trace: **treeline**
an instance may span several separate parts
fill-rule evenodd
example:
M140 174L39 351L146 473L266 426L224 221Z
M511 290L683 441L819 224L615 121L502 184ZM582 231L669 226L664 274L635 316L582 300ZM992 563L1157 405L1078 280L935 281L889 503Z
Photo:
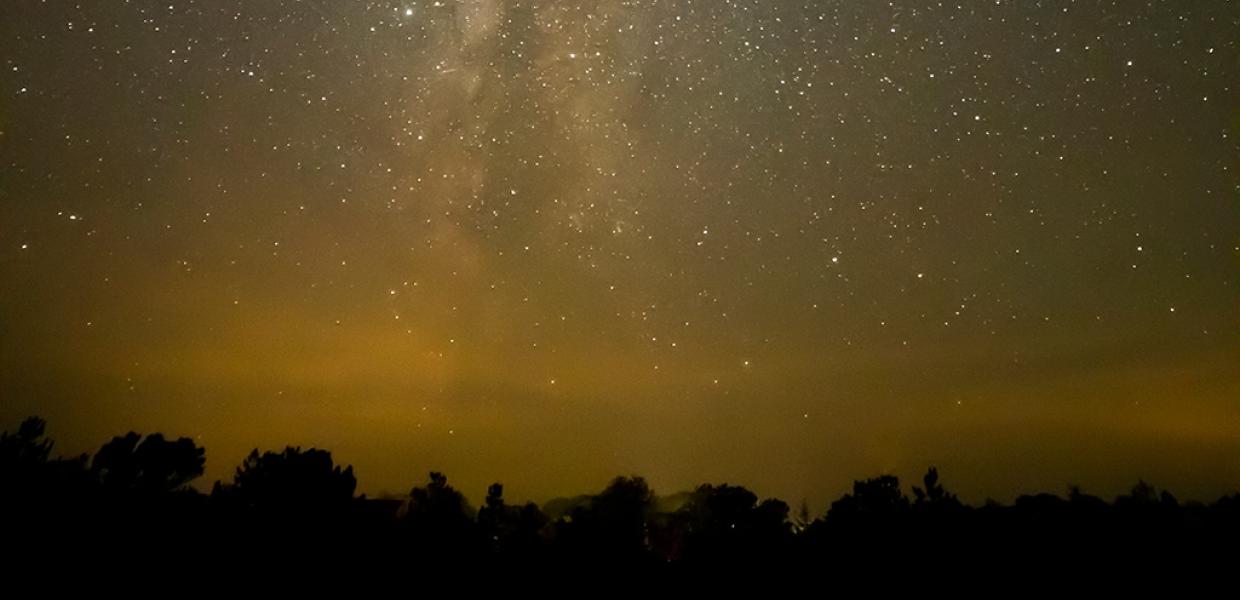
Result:
M252 452L236 470L231 482L217 482L207 495L187 485L203 474L205 451L189 439L131 433L111 439L93 455L52 458L53 442L45 436L45 422L33 417L0 436L0 511L6 533L47 557L85 552L103 562L139 556L174 568L188 557L220 564L236 561L303 561L307 556L374 569L382 565L437 564L622 568L635 571L690 573L699 568L847 568L910 564L1030 565L1051 562L1070 568L1102 564L1201 564L1235 555L1240 527L1240 493L1209 503L1183 502L1141 481L1130 492L1109 502L1073 488L1066 497L1050 494L1022 496L1011 505L968 506L945 488L933 467L908 496L890 474L854 483L852 492L831 503L823 517L811 519L804 504L794 511L781 499L763 499L741 486L705 484L675 496L658 497L641 477L618 477L600 492L538 505L509 503L499 482L490 486L482 506L474 508L443 474L434 472L403 499L373 499L357 494L353 469L335 464L328 450L289 448L279 452Z

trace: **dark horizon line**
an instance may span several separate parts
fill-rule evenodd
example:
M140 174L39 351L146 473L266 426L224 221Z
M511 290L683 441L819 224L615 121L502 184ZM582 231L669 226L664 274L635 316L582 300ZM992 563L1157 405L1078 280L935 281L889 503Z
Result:
M1156 488L1144 477L1138 476L1133 484L1110 500L1087 492L1085 486L1075 483L1064 483L1065 494L1033 489L1011 492L1011 499L1006 501L987 494L981 501L973 503L961 501L962 506L973 508L992 506L1009 507L1024 498L1051 496L1061 499L1078 495L1100 499L1112 505L1135 487L1147 486L1172 495L1179 503L1189 505L1208 505L1240 494L1240 483L1224 489L1213 499L1178 497L1165 488ZM204 473L206 448L187 437L181 437L171 443L186 444L197 450L201 461L197 473L177 488L210 497L217 488L230 485L225 479L217 478L209 483L201 477ZM294 452L307 454L321 452L331 461L332 452L328 449L315 446L286 445L282 450L253 448L247 456L254 457ZM663 494L651 490L656 500L668 500L680 496L688 497L703 486L715 486L751 488L743 483L734 484L728 481L692 483L690 487ZM556 502L573 502L591 496L594 492L584 492L553 495L545 498L529 497L525 501L543 507ZM409 502L409 492L394 492L387 489L372 493L362 492L353 494L356 499L381 500L398 500ZM134 436L134 444L153 438L164 440L163 434L159 432L144 434L131 430L124 436L115 436L99 449ZM96 451L93 455L87 451L75 456L60 455L51 460L67 462L79 461L83 466L89 466L100 453ZM634 473L612 475L604 480L599 490L622 478L646 480L644 476ZM863 480L852 480L852 485L888 478L900 479L895 473L885 471ZM38 421L41 433L47 422L38 416L29 416L22 424ZM353 464L334 466L353 474ZM56 442L45 437L49 451ZM937 465L929 464L925 468L937 473ZM829 507L826 511L811 510L811 514L825 514ZM768 499L784 501L776 496L764 496ZM802 496L800 504L809 504L807 498ZM3 431L5 438L15 437L7 431ZM473 494L461 493L467 500ZM236 466L233 470L234 476L241 468ZM443 472L432 468L430 474ZM487 485L504 484L498 481Z

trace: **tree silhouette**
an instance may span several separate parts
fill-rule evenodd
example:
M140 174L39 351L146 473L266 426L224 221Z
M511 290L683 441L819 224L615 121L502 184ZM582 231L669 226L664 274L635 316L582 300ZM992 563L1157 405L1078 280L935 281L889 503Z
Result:
M707 484L699 486L677 513L680 543L685 560L705 562L724 562L772 560L782 552L782 545L791 537L791 525L787 520L789 509L787 504L779 500L767 500L758 505L756 494L743 487L725 485L715 486Z
M475 514L463 494L448 484L447 477L439 472L430 472L430 482L424 487L414 487L410 493L410 500L406 521L412 532L415 551L424 556L437 558L458 557L475 551L480 543L474 521ZM498 492L502 494L502 487Z
M139 433L131 432L124 436L118 436L102 446L92 461L91 472L106 489L113 492L159 493L170 492L181 488L194 479L202 475L205 462L205 449L196 446L191 439L182 437L174 441L167 441L160 432L143 437Z
M7 431L0 434L0 490L0 509L5 519L38 506L41 498L50 492L52 471L48 458L54 444L51 440L44 437L46 422L38 417L29 417L22 422L15 434Z
M891 475L884 475L877 478L854 482L853 492L844 496L833 503L827 516L828 520L833 519L851 519L869 521L892 517L904 511L909 505L908 499L900 490L898 477Z
M824 519L808 529L810 544L818 552L827 552L835 560L855 561L874 558L876 554L889 555L891 545L906 531L909 503L908 499L900 490L898 478L892 475L884 475L879 477L854 482L852 493L845 495L832 503Z
M257 449L253 450L235 472L233 484L227 486L217 483L212 496L247 510L272 515L281 515L288 518L344 516L352 504L356 482L351 465L344 468L334 465L330 451L312 448L303 452L299 447L288 447L279 453L269 451L260 455Z
M410 491L411 503L408 515L415 517L423 516L442 519L471 519L473 512L464 496L458 491L448 484L446 476L439 472L430 472L430 483L425 487L415 487ZM498 493L502 494L502 485Z
M94 488L86 470L87 455L74 458L50 458L55 442L45 436L47 424L42 418L32 416L24 420L15 432L0 432L0 525L5 533L5 539L11 541L9 555L26 553L18 558L42 557L63 549L63 545L79 537L85 529L101 521L92 500ZM21 568L11 565L15 574L21 572Z
M6 474L26 469L34 468L47 462L54 442L44 437L47 422L38 417L32 416L24 420L16 433L3 432L0 436L0 467Z
M32 416L25 419L14 434L7 431L0 433L0 485L2 502L10 508L4 512L11 514L19 505L45 512L50 509L49 502L55 504L69 501L72 496L86 493L88 484L85 474L86 455L68 459L62 458L51 459L50 454L55 442L45 436L46 422L38 417Z
M954 494L947 492L939 483L939 476L936 468L931 466L923 478L924 488L914 486L913 490L915 497L915 504L921 505L928 504L948 504L959 505L959 502Z
M600 493L549 502L559 516L553 524L535 504L508 505L502 483L489 486L483 506L476 513L442 473L432 471L427 484L412 488L402 517L398 497L374 501L354 497L357 482L350 467L336 466L327 450L287 447L283 452L250 452L229 484L217 483L209 500L186 485L202 473L205 452L190 440L129 432L104 444L94 458L53 459L45 422L34 416L0 435L0 524L26 557L43 557L66 548L101 548L90 557L101 565L190 575L203 558L224 556L267 572L335 566L394 573L413 565L475 566L481 573L534 573L543 566L585 570L621 568L628 575L707 571L724 566L729 574L824 568L855 576L877 566L932 573L962 566L1022 574L1090 571L1109 564L1155 568L1229 568L1234 562L1234 541L1240 534L1240 494L1225 496L1214 503L1184 502L1142 480L1110 503L1072 486L1066 498L1048 493L1019 496L1011 506L989 501L982 507L967 506L943 487L937 469L930 466L910 501L891 474L854 482L851 491L832 503L825 517L811 522L806 504L794 529L787 504L777 499L762 500L746 487L708 484L658 500L642 477L616 477ZM175 549L165 541L170 531L180 535Z
M499 552L501 548L501 540L507 536L507 508L504 503L503 496L503 485L497 482L489 486L483 507L479 511L477 520L480 532L492 552Z
M590 498L584 505L576 506L557 523L556 539L567 560L629 563L646 558L649 545L649 520L654 510L654 494L642 477L616 477L601 493Z
M499 482L489 486L484 506L479 511L477 521L480 535L491 553L507 555L517 558L528 559L540 550L541 542L539 532L547 523L547 518L535 504L529 502L523 506L513 506L505 504L503 497L503 486Z

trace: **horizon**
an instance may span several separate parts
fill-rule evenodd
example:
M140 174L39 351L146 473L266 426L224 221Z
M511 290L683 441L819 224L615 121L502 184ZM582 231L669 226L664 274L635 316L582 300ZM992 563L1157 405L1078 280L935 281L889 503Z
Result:
M660 498L668 498L693 492L699 485L739 485L754 492L761 499L771 498L785 501L795 510L805 501L811 516L817 518L825 515L830 503L852 490L853 483L876 477L892 475L899 479L902 490L908 491L918 484L926 469L936 468L943 484L967 505L982 506L992 501L1011 506L1018 497L1048 493L1065 498L1074 487L1084 494L1095 496L1109 502L1132 491L1133 487L1140 482L1171 493L1182 503L1210 503L1227 496L1240 493L1240 484L1226 489L1212 496L1195 496L1140 476L1125 485L1117 474L1113 488L1097 488L1070 482L1057 487L1046 487L1026 482L1007 495L959 492L978 488L966 481L958 481L938 465L928 465L918 472L902 473L884 471L860 475L837 485L838 491L821 500L808 497L795 498L770 493L747 482L726 480L689 482L680 488L665 488L639 473L617 473L602 480L594 487L544 496L522 496L511 491L524 489L521 482L497 479L481 485L481 491L461 485L461 479L445 471L448 481L476 508L482 506L487 487L492 483L504 484L507 499L522 502L530 501L541 507L558 500L568 500L596 493L617 477L640 476L651 482L651 490ZM357 495L373 499L397 499L408 502L410 489L425 484L424 477L413 476L404 491L368 487L364 471L333 453L334 463L341 467L351 467L358 478ZM188 482L188 487L208 495L216 483L231 484L233 471L242 463L240 458L231 466L224 469L226 477L221 478L210 475L220 467L212 467L210 447L204 447L206 468L203 475ZM286 445L279 447L251 449L260 452L279 452L286 448L332 450L321 446ZM70 459L83 454L93 457L98 448L62 454L54 446L52 455ZM139 432L139 434L164 433L170 440L179 437L165 432ZM14 425L3 430L17 431ZM200 440L194 440L196 445L203 447ZM49 434L55 432L49 423ZM49 438L59 444L52 434ZM1198 489L1210 489L1199 485Z

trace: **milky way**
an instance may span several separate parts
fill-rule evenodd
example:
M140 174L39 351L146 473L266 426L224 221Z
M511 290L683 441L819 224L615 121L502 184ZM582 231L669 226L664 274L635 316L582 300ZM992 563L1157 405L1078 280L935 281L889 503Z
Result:
M355 467L365 492L404 492L435 468L475 498L497 479L516 497L543 498L598 489L615 474L642 473L662 493L707 481L737 483L820 510L853 479L889 472L912 478L933 463L966 499L1077 485L1111 494L1142 478L1189 496L1212 497L1240 483L1240 6L1226 0L1126 2L612 1L144 1L79 3L6 0L0 10L0 408L5 430L30 413L46 417L61 453L88 451L127 429L192 436L208 449L208 480L226 477L251 447L322 446Z

